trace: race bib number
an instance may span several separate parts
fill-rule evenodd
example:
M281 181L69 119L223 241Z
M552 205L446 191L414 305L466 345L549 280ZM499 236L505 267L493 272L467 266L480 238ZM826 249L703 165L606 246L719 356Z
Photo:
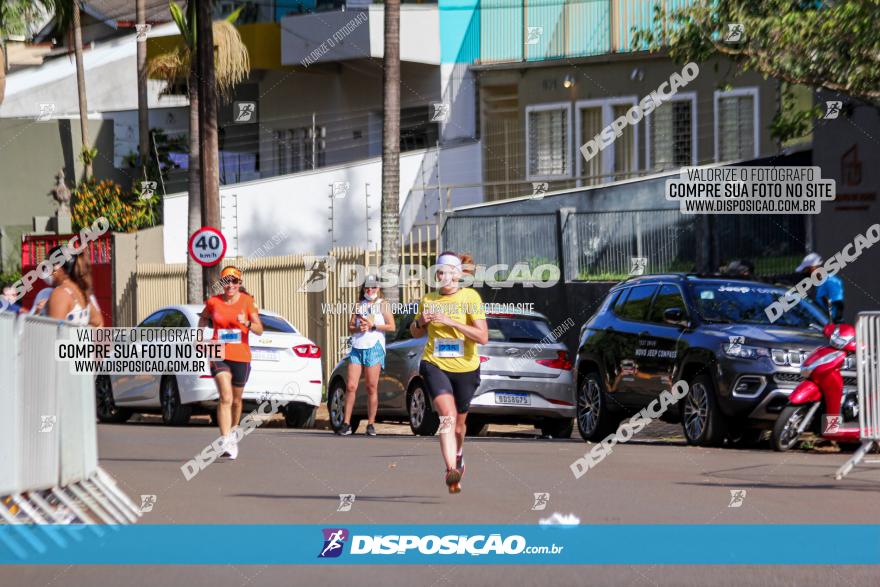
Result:
M218 331L219 341L225 344L240 343L242 342L241 330L237 329L222 329Z
M434 356L438 358L455 358L464 356L464 341L461 339L436 339L434 347Z

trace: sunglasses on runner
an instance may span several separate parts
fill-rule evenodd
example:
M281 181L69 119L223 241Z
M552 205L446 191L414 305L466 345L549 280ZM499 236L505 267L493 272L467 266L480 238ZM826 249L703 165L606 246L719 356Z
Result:
M224 285L239 285L243 282L239 279L225 279L224 281Z

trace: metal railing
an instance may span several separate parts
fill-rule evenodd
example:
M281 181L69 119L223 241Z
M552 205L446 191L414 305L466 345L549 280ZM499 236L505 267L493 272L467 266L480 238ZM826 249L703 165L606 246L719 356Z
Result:
M54 360L56 340L73 340L75 330L69 325L42 317L2 312L0 316L0 401L4 407L0 414L0 519L8 524L95 523L121 524L135 522L140 515L139 509L116 485L115 481L98 467L94 378L90 375L72 373L69 363Z
M837 471L836 478L840 479L850 472L855 466L862 462L878 464L878 460L865 460L865 456L875 447L880 446L880 311L858 313L856 324L856 363L858 394L860 436L863 444L844 465Z

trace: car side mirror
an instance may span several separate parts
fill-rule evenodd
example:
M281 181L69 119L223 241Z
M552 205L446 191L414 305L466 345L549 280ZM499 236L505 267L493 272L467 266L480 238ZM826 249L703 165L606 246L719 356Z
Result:
M689 321L683 309L676 307L665 309L663 317L664 322L684 327L689 327Z

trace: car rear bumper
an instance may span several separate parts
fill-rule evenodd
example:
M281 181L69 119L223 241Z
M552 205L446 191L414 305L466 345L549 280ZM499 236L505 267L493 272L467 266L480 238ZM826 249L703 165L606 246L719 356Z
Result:
M321 382L303 381L288 381L266 382L264 378L261 384L260 380L246 384L242 398L247 405L260 403L266 401L302 403L313 406L318 406L322 400L323 386ZM209 408L216 406L219 398L213 378L199 378L183 392L184 385L181 385L181 401L185 404L196 404Z
M483 376L479 387L471 403L470 412L474 414L521 417L525 420L544 417L559 418L571 418L576 415L574 389L570 372L567 372L554 379L538 378L530 378L514 379L503 377ZM529 405L516 405L497 402L496 392L528 393Z

